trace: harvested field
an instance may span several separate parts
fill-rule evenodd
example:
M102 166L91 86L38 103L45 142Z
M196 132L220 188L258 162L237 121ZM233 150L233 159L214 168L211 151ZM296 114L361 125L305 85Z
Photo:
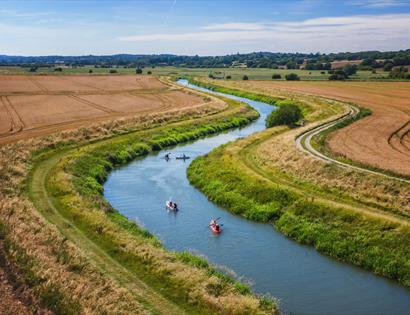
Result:
M65 129L80 127L97 121L162 111L175 108L191 107L203 103L203 98L174 89L154 77L120 76L78 76L0 76L0 144L8 143L25 138L47 134Z
M385 169L401 174L410 175L410 83L404 82L282 82L262 81L234 82L226 83L218 80L218 84L243 89L248 89L270 94L275 90L285 90L322 96L347 102L351 102L372 110L373 114L333 133L328 141L329 148L336 153L358 162Z

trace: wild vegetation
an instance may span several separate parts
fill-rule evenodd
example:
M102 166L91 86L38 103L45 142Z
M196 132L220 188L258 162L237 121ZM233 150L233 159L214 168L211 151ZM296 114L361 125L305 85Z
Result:
M228 314L262 314L275 312L275 305L270 301L255 297L247 287L219 273L205 262L189 254L176 254L167 252L156 238L122 216L101 199L101 185L109 169L132 158L169 145L191 140L232 127L240 126L257 117L257 113L248 107L230 102L228 106L222 102L208 102L201 106L101 124L40 139L17 143L2 147L0 168L1 184L0 220L6 228L7 251L8 259L19 267L26 283L33 287L43 305L60 314L73 314L94 312L113 313L126 312L130 313L203 314L213 313Z
M206 156L196 159L189 168L188 176L192 184L205 193L210 200L237 214L256 221L273 223L277 228L288 236L300 242L314 246L321 252L338 259L352 263L374 272L397 280L405 285L410 287L410 269L407 263L409 259L410 233L408 221L410 209L406 204L406 196L409 192L409 187L404 184L372 175L357 174L353 171L345 170L313 160L296 149L293 143L294 136L303 130L276 127L242 140L224 146L215 150ZM314 112L333 108L338 112L345 105L341 103L308 96L298 95L300 100L318 105L306 117L311 121L323 115ZM328 112L324 116L329 118L335 113Z

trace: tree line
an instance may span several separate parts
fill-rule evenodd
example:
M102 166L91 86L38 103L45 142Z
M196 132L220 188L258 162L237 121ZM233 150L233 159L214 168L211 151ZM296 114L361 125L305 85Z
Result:
M328 54L314 53L286 53L256 52L244 54L235 54L220 56L188 56L167 54L153 55L120 54L107 56L86 55L88 56L14 56L0 55L0 65L41 66L49 66L57 63L72 66L81 66L92 65L100 67L106 67L121 66L134 68L138 68L151 66L170 66L200 68L219 68L230 67L267 68L275 69L286 66L289 69L299 69L302 65L308 70L327 70L331 69L331 62L339 60L363 60L358 69L362 70L386 67L385 71L390 71L393 67L398 66L410 65L410 49L397 51L385 52L373 51L333 53Z

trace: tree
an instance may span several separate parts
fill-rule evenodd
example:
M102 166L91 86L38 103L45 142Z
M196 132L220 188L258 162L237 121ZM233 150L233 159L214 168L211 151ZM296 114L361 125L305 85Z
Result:
M303 116L301 109L295 104L291 101L282 101L278 109L274 111L267 117L266 122L266 126L267 128L280 125L286 125L291 126L304 117Z
M393 68L389 74L390 79L391 78L400 79L405 79L409 80L410 79L410 75L407 68L402 66L402 67Z
M297 74L293 73L289 73L291 74L287 74L285 77L286 80L291 81L296 81L300 80L300 78Z
M343 67L344 74L345 72L346 76L348 76L356 74L357 70L357 65L354 65L348 64Z
M60 67L58 67L53 70L56 72L61 72L64 70Z
M281 75L279 74L273 74L272 77L272 79L281 79Z
M142 69L141 68L137 68L136 70L136 74L142 74Z
M244 80L248 80L249 79L247 75L245 75L241 78Z
M117 73L118 71L114 69L110 69L109 72L109 73L114 74L112 73Z
M227 75L226 78L227 79L231 79L231 75Z
M151 71L147 71L147 74L150 75L153 73Z
M93 73L93 70L91 69L90 68L88 72L90 73Z
M383 67L384 71L391 71L393 67L394 66L392 62L389 62L385 63Z

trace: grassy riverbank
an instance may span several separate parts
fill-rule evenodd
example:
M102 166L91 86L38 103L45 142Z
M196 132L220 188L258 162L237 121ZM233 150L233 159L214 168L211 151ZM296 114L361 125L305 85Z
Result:
M24 281L36 294L42 306L61 314L96 313L171 314L276 314L276 306L272 301L253 295L249 288L217 271L205 261L188 253L172 253L163 248L158 239L110 207L101 196L103 182L108 172L114 167L155 150L179 143L190 141L228 129L244 125L258 117L258 113L246 105L233 102L228 103L202 94L206 103L200 106L105 123L47 137L19 143L0 148L0 210L0 221L6 244L7 260L15 265Z
M408 250L410 246L410 232L405 213L394 206L385 204L377 195L368 196L377 189L386 189L393 186L401 187L405 196L405 188L399 184L380 180L375 176L362 176L366 186L370 181L377 186L367 188L367 192L356 175L357 191L347 191L342 188L332 188L322 183L306 180L310 175L303 178L300 174L313 171L308 162L304 169L300 166L304 158L294 147L293 140L298 131L281 126L219 148L204 157L194 160L188 170L188 177L192 184L207 195L210 200L234 213L255 221L272 223L284 234L302 243L312 245L319 251L334 258L351 263L398 281L410 287L410 268L408 264L410 257ZM319 171L325 175L347 179L346 170L328 167L324 164L321 169L316 164L314 170L317 176ZM272 150L278 150L283 154L272 154ZM296 162L299 157L301 162ZM402 212L403 216L397 217Z
M207 314L216 312L229 314L233 313L254 314L274 312L274 305L269 301L256 298L247 287L223 275L204 262L198 265L198 258L188 254L175 254L167 252L155 237L128 220L107 204L101 197L102 185L108 172L117 165L123 164L138 156L142 156L153 150L158 150L171 145L193 140L224 130L241 126L258 117L257 113L249 107L230 102L228 110L215 115L171 124L161 125L155 128L125 135L66 151L60 151L44 159L40 158L35 164L29 184L30 196L42 213L58 225L70 224L79 234L64 233L71 238L77 238L83 247L91 249L96 246L102 253L95 255L94 260L104 265L104 270L112 276L120 267L130 275L117 280L123 282L134 281L137 276L140 283L149 287L149 294L139 293L137 296L140 303L163 313L157 304L156 299L162 300L163 310L168 307L171 313ZM42 204L43 198L35 192L43 175L45 182L45 192L52 205ZM115 269L102 261L104 256L113 261ZM52 211L57 211L56 218L47 215Z

